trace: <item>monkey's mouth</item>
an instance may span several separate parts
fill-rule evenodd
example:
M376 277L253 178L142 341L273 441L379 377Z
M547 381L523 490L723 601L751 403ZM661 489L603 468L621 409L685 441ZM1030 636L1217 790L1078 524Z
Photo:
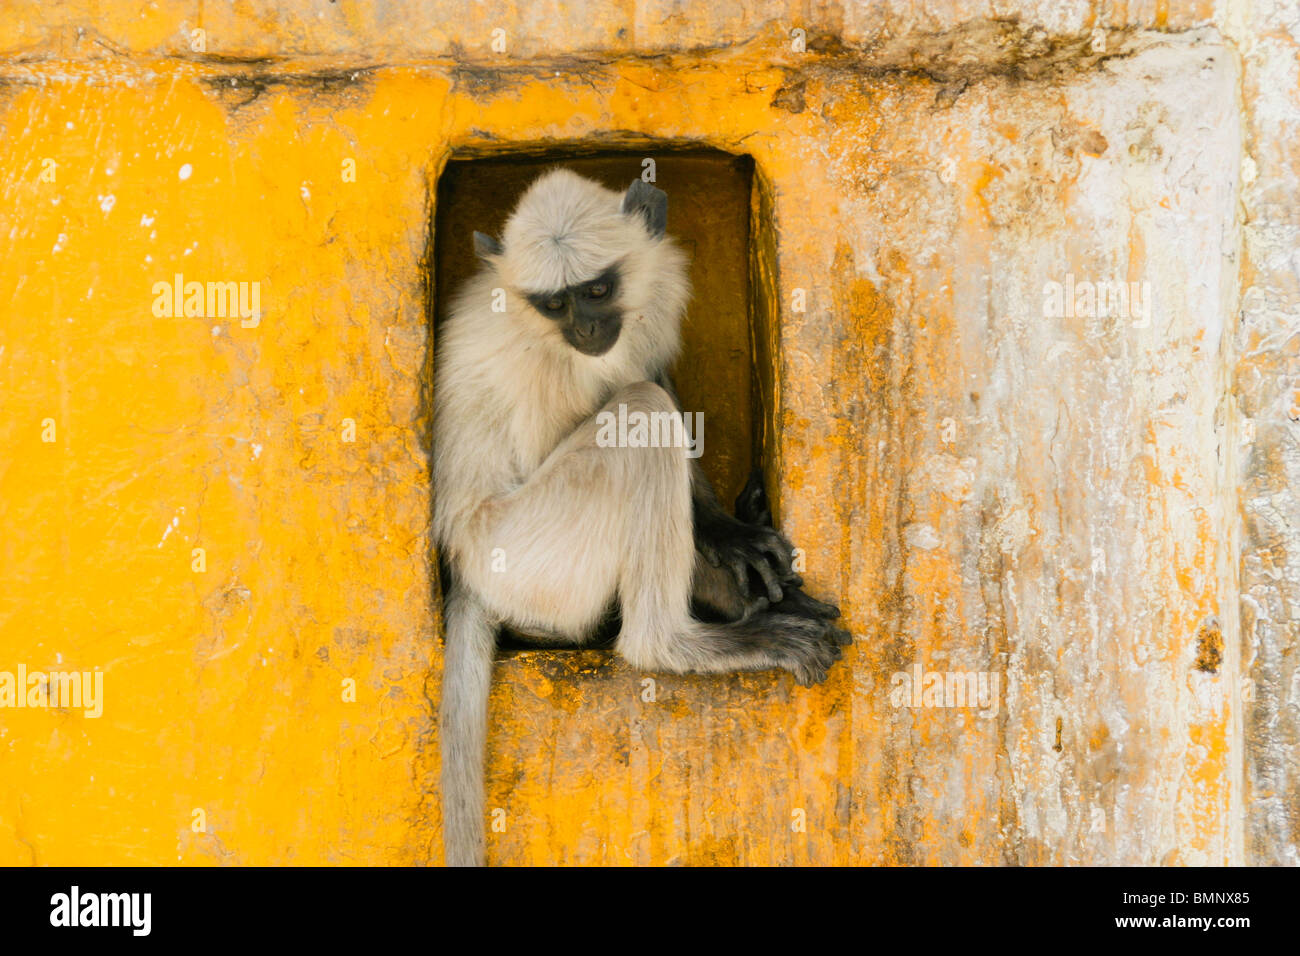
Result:
M574 349L587 356L596 357L602 356L611 350L619 338L619 331L616 329L611 332L603 333L590 337L583 337L571 330L565 330L563 334L565 339Z

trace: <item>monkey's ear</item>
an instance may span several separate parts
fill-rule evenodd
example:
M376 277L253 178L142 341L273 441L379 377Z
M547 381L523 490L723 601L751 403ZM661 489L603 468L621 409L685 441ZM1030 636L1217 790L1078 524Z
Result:
M503 251L501 243L496 239L484 233L475 231L473 237L475 252L478 257L484 259L501 255Z
M638 214L643 217L653 238L658 238L664 235L666 229L667 207L667 196L665 192L637 178L633 181L626 193L621 207L624 214Z

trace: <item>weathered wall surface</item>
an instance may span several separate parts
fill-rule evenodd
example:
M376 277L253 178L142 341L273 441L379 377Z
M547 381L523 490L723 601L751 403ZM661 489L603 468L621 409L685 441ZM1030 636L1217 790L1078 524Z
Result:
M101 670L104 716L35 707L0 712L0 862L380 863L439 859L435 708L441 652L428 537L426 264L433 186L450 153L569 143L655 151L657 142L691 143L753 156L773 246L757 259L776 312L775 401L767 411L784 527L808 552L807 579L840 601L858 643L824 686L803 691L779 674L644 679L604 653L520 652L499 665L488 805L503 811L494 862L1181 863L1296 862L1296 512L1295 15L1244 4L912 4L826 6L806 22L784 4L636 4L628 15L514 4L155 6L8 3L0 37L0 397L2 550L0 668ZM153 284L188 279L261 282L261 322L154 315ZM997 708L912 707L889 691L913 666L996 677ZM1138 298L1106 314L1079 289L1136 282Z
M253 2L239 5L214 5L176 0L140 8L107 6L100 0L68 0L52 6L36 0L6 0L7 19L0 27L0 51L21 56L98 56L110 53L193 55L191 31L199 27L209 33L208 53L231 58L275 58L337 54L357 62L385 62L394 57L491 57L492 30L506 31L508 53L522 58L588 52L600 55L713 49L746 41L763 32L801 28L823 49L868 51L878 65L932 67L936 59L971 64L1009 63L1052 53L1093 30L1182 30L1222 20L1236 6L1221 0L1142 0L1121 4L1100 4L1083 0L950 0L943 2L833 0L813 7L798 0L751 0L741 3L701 4L686 0L641 0L615 15L561 0L526 3L498 0L470 4L457 0L320 4Z
M1247 796L1246 847L1249 860L1263 864L1300 864L1300 601L1300 338L1300 147L1300 11L1294 4L1265 2L1248 5L1231 25L1243 55L1243 95L1247 109L1242 198L1245 217L1241 313L1236 338L1239 358L1234 383L1238 433L1232 445L1241 482L1240 616Z

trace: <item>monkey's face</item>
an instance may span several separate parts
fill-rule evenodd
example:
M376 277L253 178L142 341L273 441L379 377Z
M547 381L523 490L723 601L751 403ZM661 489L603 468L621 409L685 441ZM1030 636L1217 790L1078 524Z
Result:
M617 266L612 266L593 279L549 293L529 293L526 298L539 313L557 324L566 342L581 353L590 356L602 356L615 345L621 332L623 313L616 303L620 278Z

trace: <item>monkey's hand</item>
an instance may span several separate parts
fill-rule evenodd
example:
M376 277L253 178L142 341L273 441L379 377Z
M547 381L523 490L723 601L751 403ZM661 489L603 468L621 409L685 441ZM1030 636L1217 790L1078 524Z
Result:
M774 612L798 615L828 622L840 617L840 610L838 606L820 601L805 593L798 585L791 584L786 587L783 600L771 606Z
M801 586L802 580L792 567L793 547L787 539L771 527L744 523L719 510L708 509L697 512L695 533L696 549L710 565L730 570L742 597L748 598L751 593L751 577L756 574L769 601L775 604L784 598L786 585Z
M851 633L833 623L841 614L837 606L816 599L802 590L802 582L793 572L785 583L783 599L773 603L767 611L772 618L786 623L788 645L784 666L791 670L800 684L807 686L825 679L830 664L841 657L841 648L852 643ZM736 517L742 522L770 528L773 524L760 470L755 470L735 502Z

